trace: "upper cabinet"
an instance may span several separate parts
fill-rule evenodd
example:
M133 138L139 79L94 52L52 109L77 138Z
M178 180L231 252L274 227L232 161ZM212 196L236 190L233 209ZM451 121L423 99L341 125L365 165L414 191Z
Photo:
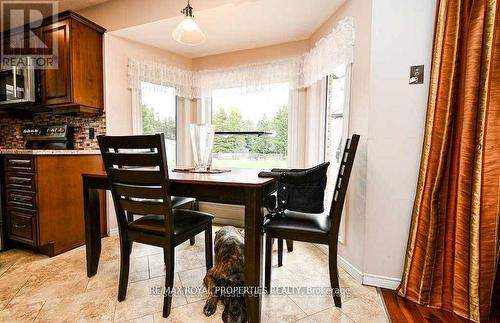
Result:
M59 21L43 26L35 32L47 47L46 52L57 46L57 68L42 70L42 105L52 109L55 113L76 112L94 114L102 113L104 106L103 73L103 34L105 30L73 12L66 12L59 15Z
M39 40L43 45L36 49L36 56L50 57L53 61L50 68L41 68L36 79L38 91L40 98L35 106L29 108L31 112L75 113L90 114L101 114L104 109L103 60L103 36L105 29L85 18L71 11L65 11L54 17L45 18L42 22L33 24L40 27L30 30L28 26L20 27L8 33L8 35L16 35L18 41L22 41L26 44L31 44L33 39ZM32 56L16 49L10 51L4 51L4 55L12 55L22 57ZM17 104L12 110L21 110L26 107ZM3 37L6 44L10 41L7 37ZM9 49L9 45L3 47Z

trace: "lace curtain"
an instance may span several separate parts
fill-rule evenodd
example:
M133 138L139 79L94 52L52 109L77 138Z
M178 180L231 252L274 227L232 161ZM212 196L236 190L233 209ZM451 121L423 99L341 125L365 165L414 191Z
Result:
M178 96L192 99L196 98L209 97L212 90L219 88L240 87L250 91L265 89L267 85L280 82L288 82L290 89L306 88L324 77L334 72L335 68L341 64L350 64L353 60L354 32L354 22L352 17L347 17L338 23L331 33L316 43L315 47L303 55L286 59L277 60L265 63L246 65L224 69L195 71L185 70L164 64L148 61L140 61L130 58L128 66L129 88L134 89L140 89L142 82L162 85L174 87Z

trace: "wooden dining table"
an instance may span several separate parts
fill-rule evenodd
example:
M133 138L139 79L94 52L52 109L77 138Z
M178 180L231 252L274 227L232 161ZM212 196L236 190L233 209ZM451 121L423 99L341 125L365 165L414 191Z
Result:
M244 223L245 243L245 267L244 271L245 279L245 287L251 287L247 290L256 292L246 298L248 322L260 322L262 302L260 290L262 289L262 264L263 226L264 219L263 212L263 204L264 198L276 190L276 183L274 179L258 177L259 170L251 169L233 169L229 172L217 174L205 174L181 172L169 172L169 177L171 194L175 196L193 197L200 201L227 204L244 205L245 209ZM100 211L99 190L111 190L111 185L104 171L102 173L90 174L83 174L84 214L85 222L87 276L92 278L97 272L101 250Z

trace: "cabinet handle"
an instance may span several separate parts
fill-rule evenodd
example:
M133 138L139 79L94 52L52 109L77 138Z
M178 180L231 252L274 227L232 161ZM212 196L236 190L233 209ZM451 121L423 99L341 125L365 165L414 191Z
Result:
M19 225L14 223L13 226L15 228L20 229L24 229L28 226L24 225Z

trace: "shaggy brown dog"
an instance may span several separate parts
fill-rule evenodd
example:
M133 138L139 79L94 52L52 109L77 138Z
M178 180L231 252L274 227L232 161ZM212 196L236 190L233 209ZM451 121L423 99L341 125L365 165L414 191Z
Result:
M234 227L227 226L220 229L216 234L214 243L215 255L215 266L208 271L204 279L204 284L208 290L209 295L204 308L204 315L209 316L215 313L219 298L223 298L225 306L223 317L224 322L246 322L246 309L243 295L218 295L216 292L217 287L235 288L242 287L244 282L243 274L244 268L244 237L240 231Z

